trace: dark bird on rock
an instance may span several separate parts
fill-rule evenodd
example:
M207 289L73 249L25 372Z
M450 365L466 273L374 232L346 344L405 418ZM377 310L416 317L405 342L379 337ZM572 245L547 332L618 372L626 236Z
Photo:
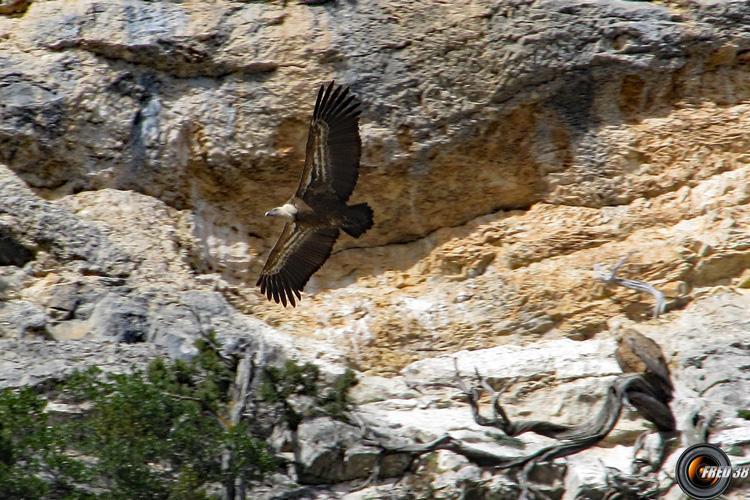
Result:
M641 390L629 391L627 395L629 402L638 409L642 416L655 424L660 431L670 431L675 429L675 421L668 404L673 398L674 388L671 379L670 372L660 347L655 341L633 329L629 329L618 335L617 342L618 346L615 352L616 360L624 373L641 373L648 385Z
M654 340L633 329L628 329L618 336L617 341L618 346L615 353L616 360L624 373L640 373L650 376L646 379L655 383L656 387L663 390L664 402L672 401L673 386L671 380L670 372L660 347Z
M365 203L346 205L357 183L361 146L358 125L361 104L353 95L349 95L349 88L334 85L333 81L327 86L320 86L308 133L305 162L297 191L286 203L265 213L266 216L282 217L288 221L271 252L256 284L267 298L285 306L289 303L295 306L307 281L327 260L341 230L353 237L358 238L373 226L373 210Z

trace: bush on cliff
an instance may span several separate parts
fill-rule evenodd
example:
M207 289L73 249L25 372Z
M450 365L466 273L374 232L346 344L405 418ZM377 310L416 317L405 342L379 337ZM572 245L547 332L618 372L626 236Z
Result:
M199 341L200 354L189 362L154 360L145 371L136 370L128 374L103 374L97 369L76 373L56 388L54 397L80 410L74 417L58 418L48 410L46 397L29 388L0 390L0 498L103 498L194 499L207 498L204 488L211 483L222 483L233 478L256 479L276 468L275 460L263 441L252 435L244 422L232 426L227 416L230 403L227 390L234 376L233 371L205 341Z

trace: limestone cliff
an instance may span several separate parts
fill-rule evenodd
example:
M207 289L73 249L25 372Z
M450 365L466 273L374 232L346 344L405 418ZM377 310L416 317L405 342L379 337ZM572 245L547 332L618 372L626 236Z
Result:
M0 2L0 252L11 256L1 267L0 334L13 338L46 335L58 340L109 338L165 345L173 355L190 354L190 339L211 328L227 339L252 338L260 347L308 355L337 366L347 363L372 377L407 377L424 364L459 351L501 371L509 361L505 353L552 347L543 358L597 348L608 367L590 374L573 354L551 372L530 373L518 406L548 409L550 398L562 401L561 380L576 380L578 395L557 409L569 419L587 410L574 402L612 373L610 322L639 323L681 360L692 347L682 343L687 314L717 294L745 294L750 273L750 3L736 0L626 1L613 0L337 1L312 6L295 2L87 0ZM281 227L262 213L286 199L295 187L303 158L306 129L319 83L332 79L350 84L362 102L363 167L353 201L367 201L376 211L376 225L361 241L343 237L331 259L309 284L300 307L289 310L267 302L252 285ZM652 297L598 283L592 270L595 263L611 264L630 254L620 276L647 281L668 295L667 319L651 319ZM735 343L746 313L744 299L729 300L730 315L706 308L705 321L721 317L727 329L708 327L716 345ZM372 398L417 400L415 394L385 391ZM692 365L675 361L677 377ZM750 433L743 421L730 421L742 433ZM746 396L730 404L750 406ZM562 368L578 375L562 378Z

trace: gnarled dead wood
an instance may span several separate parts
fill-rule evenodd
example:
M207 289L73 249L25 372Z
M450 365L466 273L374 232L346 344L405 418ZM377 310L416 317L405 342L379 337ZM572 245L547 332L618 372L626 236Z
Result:
M604 497L607 500L634 500L662 498L667 491L674 485L674 479L669 475L669 480L664 483L653 477L645 477L641 475L635 475L627 474L615 468L607 467L606 482L608 487Z
M575 425L565 425L541 420L511 421L500 403L500 392L495 391L477 372L478 385L470 387L460 376L456 365L456 383L467 397L474 419L479 425L498 428L509 436L516 436L530 431L547 437L561 440L561 442L541 449L527 455L511 457L473 446L447 434L427 443L392 444L387 442L389 437L362 426L367 443L381 449L381 458L393 454L406 454L414 461L425 454L439 450L448 450L463 456L476 465L501 469L521 467L519 480L524 498L532 498L536 496L528 478L530 472L536 464L572 455L593 446L607 436L617 423L627 398L633 396L654 395L654 389L642 374L636 373L621 375L611 383L601 409L588 421ZM493 417L487 417L481 414L479 403L482 390L490 394ZM659 405L643 417L653 420L654 414L660 417L663 412L671 412L667 404L655 400ZM367 485L377 478L380 468L376 467Z
M594 270L598 279L606 284L614 284L638 291L645 292L653 296L656 302L654 308L653 317L655 318L664 313L666 308L666 302L663 293L650 284L644 281L621 278L615 275L626 261L628 256L627 255L619 260L611 269L607 270L600 264L594 264Z

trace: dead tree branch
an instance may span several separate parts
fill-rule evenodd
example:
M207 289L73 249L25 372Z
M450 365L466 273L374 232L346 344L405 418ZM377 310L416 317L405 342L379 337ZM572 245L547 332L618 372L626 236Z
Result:
M229 420L232 427L239 425L245 410L250 393L250 389L255 371L254 354L247 349L237 365L235 380L230 389L230 395L233 403L230 411ZM236 457L234 457L231 450L227 448L222 455L222 470L227 476L224 482L225 494L226 498L230 499L239 498L245 498L246 485L244 480L241 476L233 477L227 473L231 468Z
M616 275L627 259L628 256L623 256L611 269L607 270L600 264L594 264L594 270L599 280L608 285L614 284L622 286L626 288L642 292L646 292L654 297L655 301L653 316L655 318L664 313L666 308L666 302L663 293L647 282L636 280L621 278Z
M593 417L584 423L573 425L565 425L541 420L511 421L500 402L501 392L495 391L485 379L476 372L477 384L470 387L460 375L456 366L455 383L466 396L476 423L482 426L498 428L509 436L517 436L527 432L531 432L562 441L522 456L504 456L492 451L476 447L447 434L427 443L392 444L387 442L390 437L361 425L363 436L369 444L381 449L381 459L388 455L407 454L413 462L423 455L439 450L448 450L463 456L476 465L501 469L520 467L519 476L523 497L532 499L535 495L529 476L535 465L571 455L592 447L609 434L619 419L628 396L655 393L648 380L640 373L625 374L614 380L608 390L603 405ZM479 400L483 391L491 396L492 417L484 416L480 410ZM380 471L379 465L366 485L376 479ZM652 484L647 482L638 487L650 492Z
M538 421L534 420L513 422L509 419L499 400L501 393L494 390L485 379L480 377L479 383L482 387L491 397L491 404L493 411L493 419L481 415L479 408L480 390L476 387L468 387L458 374L458 368L456 364L456 378L462 391L466 395L476 423L480 425L498 428L511 437L530 432L556 439L565 439L575 441L582 438L587 442L595 436L602 435L594 443L604 437L616 423L622 408L622 402L627 391L641 391L648 390L648 383L638 374L619 377L610 388L604 404L600 412L589 421L578 425L566 425L545 421Z
M608 487L604 497L606 500L645 499L651 499L662 498L667 491L674 485L674 479L670 475L668 481L664 484L655 477L645 477L626 474L615 468L607 467L606 482Z

